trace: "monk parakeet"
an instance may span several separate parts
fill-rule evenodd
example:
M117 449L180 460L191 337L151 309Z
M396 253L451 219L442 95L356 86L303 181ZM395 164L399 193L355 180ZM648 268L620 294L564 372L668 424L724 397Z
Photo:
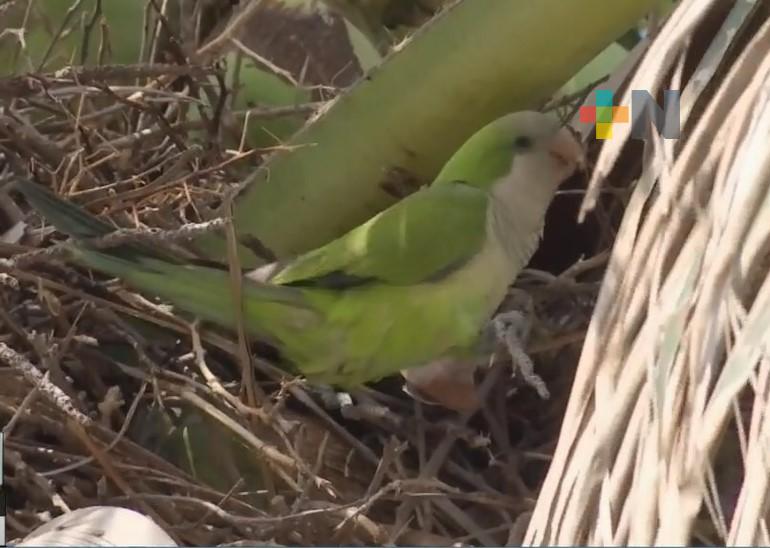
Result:
M244 277L241 308L244 325L250 336L272 343L297 370L313 381L349 388L440 359L461 359L476 352L481 332L504 297L509 286L537 248L547 208L561 182L568 178L582 161L582 149L571 133L547 114L520 111L500 118L479 130L452 156L431 185L410 195L339 238L288 263L266 284ZM234 328L237 316L228 271L169 261L133 245L106 250L92 249L85 241L72 245L71 257L75 262L123 279L127 284L173 303L179 309L219 326ZM80 239L100 236L111 230L103 223L31 182L18 186L29 202L60 230Z

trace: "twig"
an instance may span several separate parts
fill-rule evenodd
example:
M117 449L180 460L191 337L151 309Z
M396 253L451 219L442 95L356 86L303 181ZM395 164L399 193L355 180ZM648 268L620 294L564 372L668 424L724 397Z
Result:
M94 424L91 419L76 409L67 395L60 388L49 381L48 376L44 374L23 356L4 343L0 341L0 359L13 368L21 372L25 379L38 389L40 394L44 396L68 417L82 426L90 426Z

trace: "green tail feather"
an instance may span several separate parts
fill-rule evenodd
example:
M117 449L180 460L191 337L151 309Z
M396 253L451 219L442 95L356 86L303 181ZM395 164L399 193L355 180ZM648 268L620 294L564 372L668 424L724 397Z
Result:
M121 279L134 288L171 302L180 309L201 319L231 329L237 326L231 278L228 271L211 267L183 264L147 245L131 243L100 251L91 249L85 244L72 246L72 259L82 265ZM42 186L29 181L18 180L15 186L38 212L59 230L77 239L99 238L114 231L113 227L73 204L61 198ZM302 292L294 288L258 283L244 279L242 286L243 301L247 303L244 314L247 330L253 335L270 339L268 323L280 316L308 310Z
M202 266L173 264L150 257L133 257L128 260L118 256L80 248L73 250L73 258L90 268L121 279L130 286L172 303L180 309L201 319L233 330L237 324L231 279L228 271ZM244 279L241 288L243 301L257 307L248 306L244 312L244 324L250 334L262 338L269 337L271 329L267 324L271 318L270 313L275 311L276 307L288 310L298 310L306 307L302 294L294 288L258 283ZM266 314L259 313L264 307Z
M113 232L115 228L68 201L62 199L43 186L27 180L17 179L14 185L14 189L18 190L26 199L30 205L61 232L78 239L97 238Z
M115 231L116 228L74 204L58 196L43 186L28 180L16 179L13 188L22 194L31 206L59 231L78 240L84 240L102 237ZM158 249L141 243L129 243L110 248L110 253L125 257L142 256L151 256L175 262L175 257L170 253L159 253Z

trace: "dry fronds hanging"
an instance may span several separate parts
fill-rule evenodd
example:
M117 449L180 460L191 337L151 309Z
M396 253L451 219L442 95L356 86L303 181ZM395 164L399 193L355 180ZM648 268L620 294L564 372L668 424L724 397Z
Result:
M646 89L654 96L666 89L681 89L681 140L664 140L655 135L645 142L642 170L624 216L584 346L556 453L536 506L525 541L534 544L647 544L680 545L698 543L769 545L766 504L770 486L768 470L770 361L766 351L770 342L770 46L769 2L682 0L653 42L629 83L623 103L630 103L631 90ZM599 185L624 158L620 155L629 137L630 127L619 126L598 159L586 205L590 207Z

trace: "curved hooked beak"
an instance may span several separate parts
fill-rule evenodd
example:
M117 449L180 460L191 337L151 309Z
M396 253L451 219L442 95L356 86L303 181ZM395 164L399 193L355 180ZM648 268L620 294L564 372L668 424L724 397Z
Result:
M586 167L584 148L567 127L562 127L551 140L548 146L548 153L561 164L570 168L570 173L574 172L578 168L582 170Z

